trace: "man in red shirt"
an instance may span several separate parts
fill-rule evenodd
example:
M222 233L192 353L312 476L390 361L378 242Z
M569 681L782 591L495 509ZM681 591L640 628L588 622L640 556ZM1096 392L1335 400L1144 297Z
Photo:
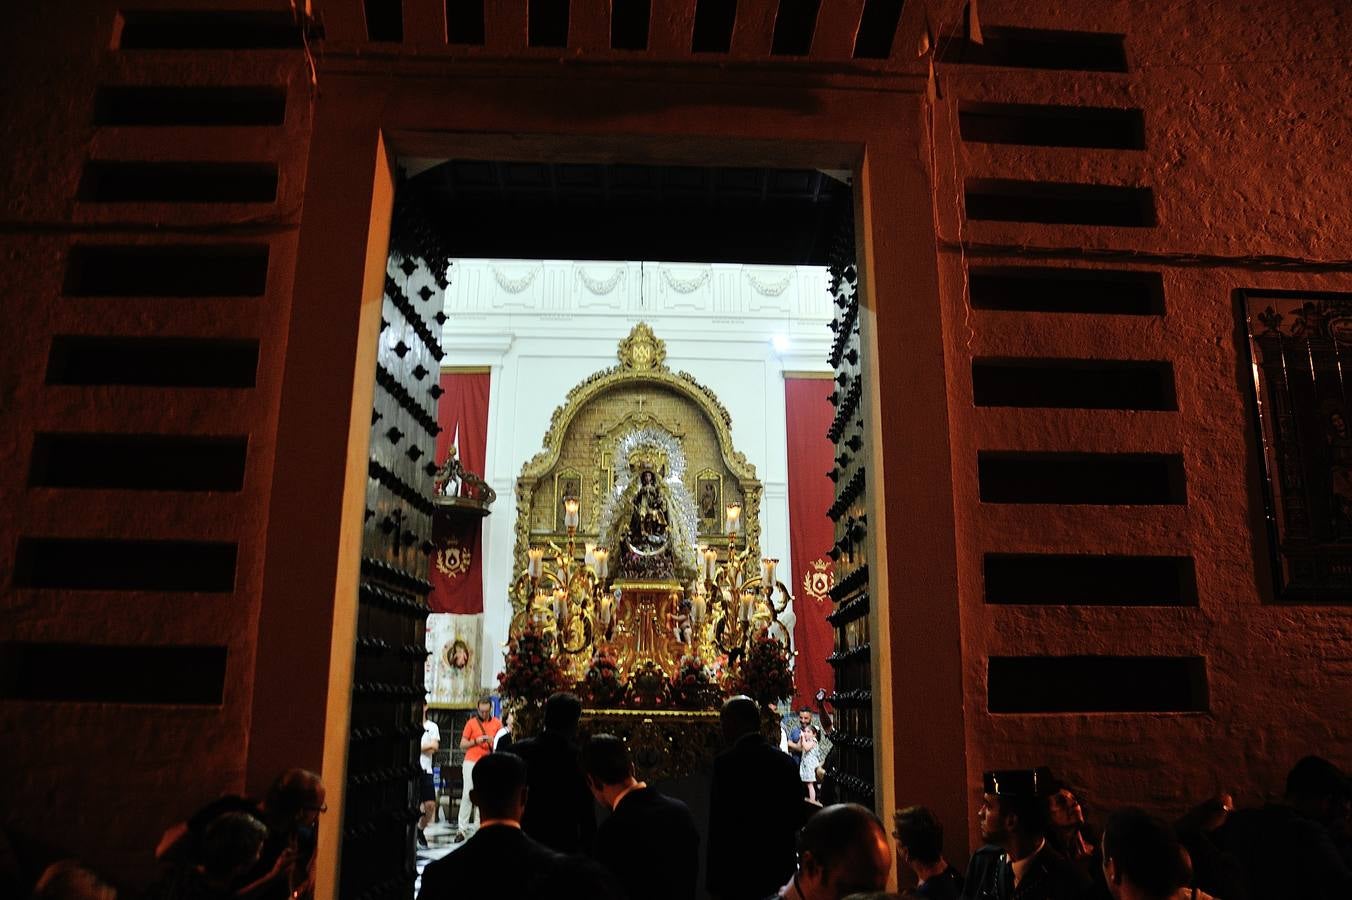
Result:
M457 844L463 841L478 828L480 815L470 796L473 786L472 771L475 763L492 752L494 735L502 728L501 721L492 715L492 703L487 697L478 700L476 715L471 717L464 727L459 745L465 754L462 766L463 784L458 819L458 832L454 840Z

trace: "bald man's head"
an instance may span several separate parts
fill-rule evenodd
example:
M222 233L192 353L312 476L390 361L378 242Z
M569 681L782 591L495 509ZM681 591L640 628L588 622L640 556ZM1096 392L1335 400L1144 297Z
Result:
M826 807L811 817L800 833L798 884L805 900L839 900L848 894L884 890L892 865L892 850L883 824L871 810L858 804L838 804Z

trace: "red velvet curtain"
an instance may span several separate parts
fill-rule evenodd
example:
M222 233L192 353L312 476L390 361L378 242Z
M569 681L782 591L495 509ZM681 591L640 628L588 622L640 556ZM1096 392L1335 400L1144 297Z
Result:
M461 517L454 520L438 515L433 531L434 552L429 569L429 579L434 586L428 600L431 610L437 613L478 614L483 612L483 588L481 543L482 519ZM444 392L438 402L438 422L442 429L436 440L436 459L439 464L444 461L453 442L457 447L459 459L464 468L482 477L485 469L490 381L489 372L450 372L441 373L440 385Z
M827 593L834 582L832 564L827 554L833 543L833 524L826 514L834 500L833 484L827 475L833 465L834 447L826 436L835 411L827 398L831 384L826 378L785 378L791 570L797 583L794 587L796 622L794 637L797 651L795 678L795 707L812 704L817 689L833 690L835 674L826 659L833 651L833 630L826 618L833 606Z

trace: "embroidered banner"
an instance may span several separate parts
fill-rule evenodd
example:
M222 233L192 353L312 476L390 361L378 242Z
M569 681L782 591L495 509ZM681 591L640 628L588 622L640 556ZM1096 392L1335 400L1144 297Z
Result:
M481 554L482 519L466 517L455 518L437 515L433 530L434 549L429 568L429 579L434 586L428 601L434 613L477 614L483 613L483 574ZM490 374L486 372L450 372L441 373L440 385L444 392L438 403L438 421L443 431L437 436L436 459L438 464L444 462L452 446L457 447L460 461L467 470L482 475L485 465Z
M427 618L426 647L428 653L425 683L429 692L429 703L442 706L471 707L477 700L481 692L480 654L482 614L466 615L434 613Z
M827 552L833 544L833 524L826 514L833 501L833 486L827 475L833 464L834 448L826 435L834 413L827 397L831 382L820 378L785 378L791 571L797 583L793 587L795 595L795 708L811 704L818 688L831 692L834 686L834 671L826 659L833 652L833 630L826 618L832 608L828 593L835 580Z

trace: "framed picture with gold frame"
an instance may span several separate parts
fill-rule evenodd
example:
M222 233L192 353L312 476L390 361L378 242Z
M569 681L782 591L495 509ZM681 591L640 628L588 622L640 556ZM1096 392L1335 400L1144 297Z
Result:
M705 469L697 474L694 498L698 525L697 530L700 535L719 535L723 531L723 478L721 474L711 469Z
M566 531L564 501L569 498L581 500L582 494L582 476L578 471L571 469L564 469L556 473L554 477L554 493L553 502L555 531L561 533Z

